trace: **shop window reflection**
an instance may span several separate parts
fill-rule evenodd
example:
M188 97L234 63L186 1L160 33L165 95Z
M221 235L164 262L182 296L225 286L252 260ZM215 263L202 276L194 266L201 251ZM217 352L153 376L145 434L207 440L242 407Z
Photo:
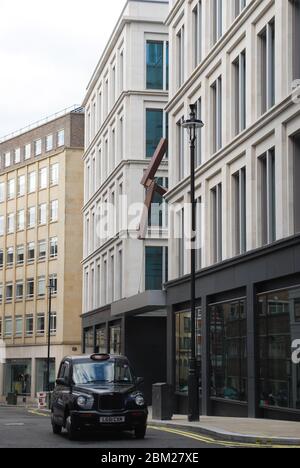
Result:
M191 354L191 314L189 310L185 312L179 312L175 314L176 330L176 393L187 394L188 388L188 384L189 362ZM201 365L202 343L202 318L201 309L198 307L196 318L196 350L199 381L199 388L201 392Z
M232 302L210 305L209 308L211 339L211 370L212 374L211 379L212 385L211 392L211 396L222 398L229 400L243 401L247 401L247 347L246 332L247 328L246 319L246 310L245 299Z
M300 409L300 383L299 366L293 364L291 358L293 341L300 338L299 304L300 300L300 288L286 290L263 294L258 296L259 324L259 355L260 399L260 406L265 407L278 407L296 409Z

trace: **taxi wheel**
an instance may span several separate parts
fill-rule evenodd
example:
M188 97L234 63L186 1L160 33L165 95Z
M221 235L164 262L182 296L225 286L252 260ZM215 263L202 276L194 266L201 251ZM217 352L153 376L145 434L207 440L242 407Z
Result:
M62 431L62 426L60 426L56 424L52 424L53 433L56 435L60 435Z
M58 425L54 422L53 414L52 412L51 418L51 422L52 426L53 434L58 435L60 435L62 431L62 426Z
M144 439L146 434L146 429L147 429L146 425L138 425L140 426L136 426L134 431L136 439Z
M71 418L69 415L66 422L66 429L68 434L69 440L73 440L73 441L78 439L78 431L75 429L73 424L72 423Z

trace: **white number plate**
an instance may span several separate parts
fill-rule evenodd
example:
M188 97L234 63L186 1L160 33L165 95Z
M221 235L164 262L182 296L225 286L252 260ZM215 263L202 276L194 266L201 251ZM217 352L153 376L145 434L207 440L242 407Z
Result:
M121 416L119 417L100 417L100 423L105 423L109 424L114 423L124 423L125 421L125 416Z

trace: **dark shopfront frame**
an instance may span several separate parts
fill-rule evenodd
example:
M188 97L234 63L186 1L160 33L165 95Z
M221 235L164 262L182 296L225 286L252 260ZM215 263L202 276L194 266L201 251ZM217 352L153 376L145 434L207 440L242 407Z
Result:
M269 245L197 272L196 287L198 302L202 309L202 415L210 415L278 419L300 421L300 411L286 408L268 407L259 407L258 344L257 295L266 292L300 286L300 234L286 239ZM247 360L248 382L248 402L246 403L211 397L210 392L210 323L208 313L209 304L233 300L246 297L247 325ZM187 310L189 306L189 275L166 284L167 290L168 318L167 329L167 382L175 388L176 365L175 360L175 316L176 312ZM185 412L187 401L187 396L175 395L175 411Z

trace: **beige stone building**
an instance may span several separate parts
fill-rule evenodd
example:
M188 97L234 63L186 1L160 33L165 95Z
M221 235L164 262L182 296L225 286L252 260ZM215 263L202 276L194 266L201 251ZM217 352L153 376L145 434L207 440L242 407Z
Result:
M47 350L49 303L49 284L52 288L51 323L51 382L53 382L61 359L64 355L80 352L81 276L82 241L83 167L84 116L81 107L64 112L11 136L0 139L0 338L5 342L6 364L0 364L0 398L4 398L9 393L18 393L21 397L34 398L37 392L47 390Z

